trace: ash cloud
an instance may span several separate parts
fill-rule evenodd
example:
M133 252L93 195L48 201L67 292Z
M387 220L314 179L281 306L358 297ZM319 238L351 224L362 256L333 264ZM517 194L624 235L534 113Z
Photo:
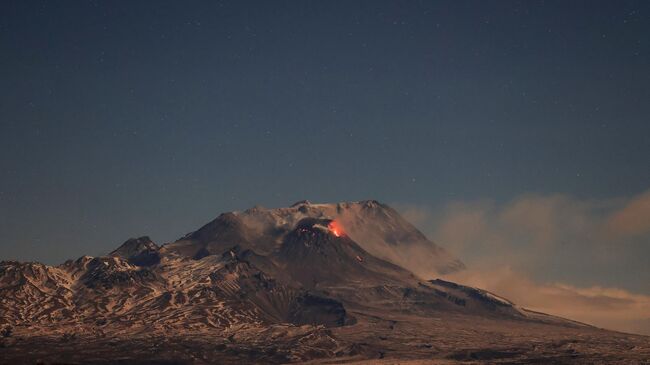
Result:
M624 207L608 217L607 224L607 228L613 236L620 236L635 237L639 236L650 235L650 190L642 194L627 202Z
M531 278L527 273L514 270L511 266L495 267L473 268L463 272L448 275L446 279L472 286L482 288L507 298L522 307L575 320L600 327L626 332L650 335L650 296L631 292L620 288L596 286L580 287L561 282L541 283Z
M650 254L650 190L636 196L610 199L583 199L561 194L525 194L502 204L491 200L473 201L455 201L440 209L433 210L426 207L401 206L400 211L437 243L448 249L467 264L468 270L445 276L448 279L486 289L507 298L524 307L611 329L650 335L650 267L646 259ZM422 272L423 268L413 268L417 272Z

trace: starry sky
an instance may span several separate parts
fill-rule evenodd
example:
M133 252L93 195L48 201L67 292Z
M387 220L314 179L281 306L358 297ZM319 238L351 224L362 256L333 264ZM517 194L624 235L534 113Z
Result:
M427 211L434 221L420 220L418 224L435 239L453 238L445 231L450 204L489 200L493 206L486 214L502 212L501 206L528 194L544 197L560 195L570 202L604 202L634 199L650 187L650 1L202 1L71 1L65 2L9 0L0 2L0 258L58 263L84 254L103 255L131 236L150 235L157 243L170 242L224 212L259 205L278 208L303 199L320 202L376 199L410 211ZM630 256L649 255L647 242L636 237L627 252ZM633 288L650 294L650 287L638 280ZM561 275L556 276L581 281L580 273ZM629 269L629 275L614 276L621 282L636 274ZM648 263L636 260L637 269Z

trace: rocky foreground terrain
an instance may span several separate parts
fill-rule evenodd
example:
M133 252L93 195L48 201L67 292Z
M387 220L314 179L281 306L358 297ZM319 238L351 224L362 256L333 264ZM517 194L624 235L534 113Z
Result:
M650 338L608 331L564 319L530 311L489 292L432 277L463 269L463 264L429 240L391 208L374 201L333 204L297 203L288 208L268 209L256 207L243 212L226 213L175 242L159 246L146 237L129 240L103 258L86 256L55 266L4 261L0 265L0 363L127 364L362 363L392 363L599 364L650 364Z

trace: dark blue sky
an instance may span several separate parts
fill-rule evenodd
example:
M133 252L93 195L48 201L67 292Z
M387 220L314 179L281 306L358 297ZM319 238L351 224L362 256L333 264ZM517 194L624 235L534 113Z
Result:
M560 193L587 200L634 196L650 188L650 1L507 1L385 2L381 1L203 2L50 2L18 1L0 2L0 257L55 263L84 254L104 254L129 237L148 234L159 242L171 241L223 212L254 206L286 206L297 200L328 201L375 199L394 204L440 207L453 200L493 199L503 202L525 193Z

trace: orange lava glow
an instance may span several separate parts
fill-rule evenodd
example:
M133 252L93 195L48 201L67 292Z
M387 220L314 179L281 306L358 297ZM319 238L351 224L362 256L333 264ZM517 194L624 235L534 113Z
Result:
M331 221L328 226L328 227L330 231L334 236L339 237L344 234L344 233L341 226L335 221Z

